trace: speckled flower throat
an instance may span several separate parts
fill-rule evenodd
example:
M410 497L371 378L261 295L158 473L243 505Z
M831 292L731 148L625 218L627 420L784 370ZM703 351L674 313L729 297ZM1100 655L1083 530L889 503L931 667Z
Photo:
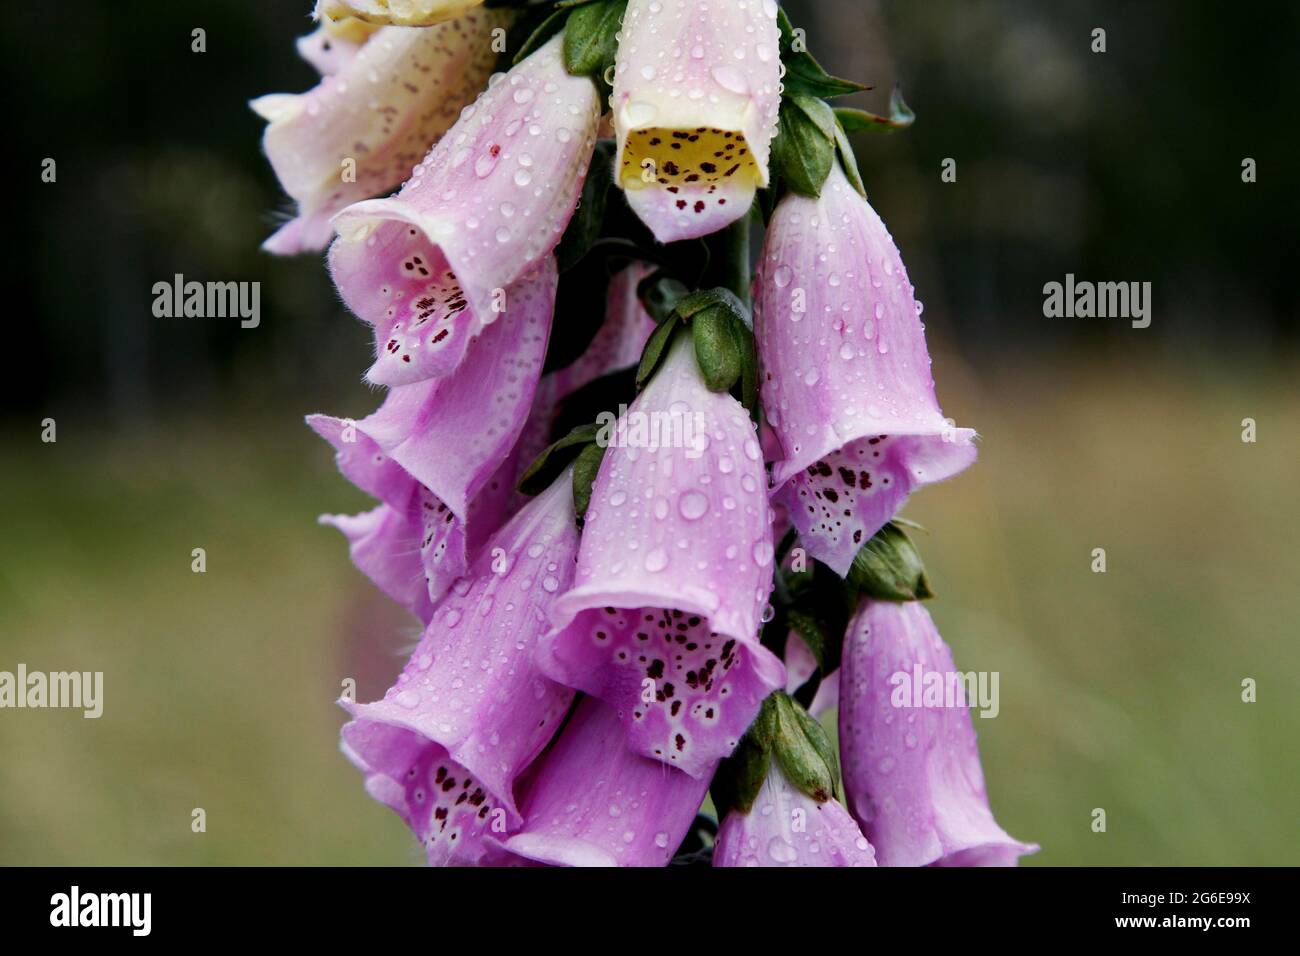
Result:
M826 102L864 87L824 72L774 0L598 0L483 5L475 0L323 0L298 50L322 75L316 90L254 101L268 124L264 147L297 214L265 243L274 254L324 250L339 297L374 333L368 381L385 391L378 409L308 417L347 479L375 500L369 511L320 519L343 533L356 568L417 620L421 635L387 692L368 702L345 696L341 747L371 797L400 815L432 864L487 866L832 866L1012 864L1035 848L1003 832L989 810L970 713L960 700L903 711L891 693L898 670L954 666L922 602L933 596L901 509L919 488L955 476L975 462L975 433L942 416L918 304L897 246L867 199L849 136L905 128L913 118L897 92L885 117Z

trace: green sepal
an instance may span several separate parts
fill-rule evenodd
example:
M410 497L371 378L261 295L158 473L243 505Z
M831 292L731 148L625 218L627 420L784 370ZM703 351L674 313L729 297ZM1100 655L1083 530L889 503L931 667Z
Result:
M697 361L711 391L726 391L746 377L746 362L753 362L752 320L748 309L734 293L724 288L719 287L687 293L678 298L670 312L651 335L643 351L636 378L637 389L643 387L655 371L677 327L685 322L691 324ZM702 327L698 334L693 327L698 319ZM756 370L750 375L756 380Z
M689 293L678 301L674 309L675 313L684 320L691 320L696 314L713 307L723 307L731 312L747 325L752 325L748 310L734 293L724 287L714 287Z
M835 129L835 142L841 167L851 186L865 199L867 195L856 160L855 154L844 130L837 118Z
M732 753L721 762L710 785L710 793L720 819L732 808L746 814L751 810L768 772L770 765L778 694L772 694L764 700L755 719Z
M592 486L598 474L605 452L605 447L597 443L584 445L573 463L572 486L575 516L578 526L582 527L592 494Z
M569 74L592 77L602 89L602 103L608 94L608 85L605 80L606 71L614 62L618 44L616 39L628 0L595 0L572 9L565 26L563 43L565 64Z
M809 96L797 95L782 99L779 114L778 131L771 148L772 166L793 193L810 198L818 198L835 156L835 139L836 125L834 113L824 101Z
M879 600L896 601L926 600L935 596L929 585L922 560L914 544L898 524L891 521L881 528L859 551L855 557L847 575L848 583L862 593Z
M777 702L774 712L773 755L788 780L801 791L820 803L835 797L839 773L837 756L826 732L803 708L782 691L773 695Z
M612 164L615 145L612 140L600 140L596 144L576 209L556 249L558 271L562 273L567 271L579 262L590 250L600 234L605 214L608 190L612 182Z
M883 117L864 110L852 108L838 108L834 110L837 119L847 133L861 132L888 133L909 127L915 121L915 115L903 98L900 87L896 85L891 93L889 116Z
M673 335L681 323L675 310L661 322L648 339L642 353L635 380L636 388L640 390L656 370Z
M600 428L598 424L592 423L575 427L567 434L547 447L528 467L519 479L516 488L522 494L533 496L545 490L563 470L579 453L583 445L596 441Z
M785 94L805 94L817 97L832 97L870 89L862 84L828 74L809 52L793 50L794 30L783 8L778 10L778 23L780 31L780 55L786 71L782 81Z
M696 359L708 390L715 392L727 392L741 379L747 351L752 352L752 345L746 338L749 334L740 321L724 307L712 306L694 315L691 324Z

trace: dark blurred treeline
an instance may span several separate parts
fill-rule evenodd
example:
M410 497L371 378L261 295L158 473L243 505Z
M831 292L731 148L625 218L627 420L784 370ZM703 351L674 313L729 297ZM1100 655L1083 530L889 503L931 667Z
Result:
M1166 360L1247 365L1293 355L1297 342L1297 139L1293 105L1300 97L1300 14L1295 4L1183 2L1031 2L1027 0L791 0L786 7L825 66L875 87L844 102L881 111L896 80L919 118L905 133L858 139L858 157L871 197L901 245L933 334L971 355L1072 354L1137 349ZM120 5L85 1L29 6L3 22L0 61L18 162L3 267L16 375L6 376L5 417L88 405L114 422L275 402L277 416L320 407L325 395L356 386L370 348L367 330L338 304L318 256L276 261L257 248L286 202L260 152L261 122L245 105L254 95L309 89L315 74L294 52L292 40L309 29L309 0L144 0ZM1041 286L1068 273L1099 281L1151 281L1155 301L1152 327L1138 332L1120 320L1044 319ZM235 321L154 318L152 285L179 273L191 279L261 281L262 325L245 331ZM1244 157L1257 161L1258 183L1240 180ZM940 182L941 162L956 159L957 183ZM57 183L39 180L44 158L57 161ZM206 53L190 52L194 28L206 30ZM1092 53L1092 30L1106 30L1106 53Z

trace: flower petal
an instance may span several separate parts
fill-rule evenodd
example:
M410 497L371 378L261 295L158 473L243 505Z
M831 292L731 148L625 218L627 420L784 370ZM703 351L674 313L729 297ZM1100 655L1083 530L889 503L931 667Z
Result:
M620 720L610 707L589 696L581 701L553 747L539 761L524 787L519 806L526 820L522 829L504 841L504 850L535 861L559 866L664 866L669 862L692 824L705 795L711 772L698 779L628 750Z
M950 477L974 461L977 450L969 438L974 433L965 428L966 442L947 442L942 435L907 435L899 437L886 434L860 439L831 452L791 478L774 493L774 500L786 508L810 554L845 576L861 546L900 510L911 492L918 487Z
M799 634L793 630L788 633L785 646L784 659L787 675L785 689L788 694L793 694L811 678L818 668L817 661L807 644Z
M819 803L793 786L773 759L767 776L749 814L735 809L728 812L719 829L713 855L714 867L773 866L808 867L873 867L877 865L874 851L857 824L841 804L833 799Z
M622 24L611 101L617 138L616 179L632 207L660 241L667 242L703 235L721 228L747 213L756 187L767 186L770 143L776 129L780 97L777 3L765 0L710 3L699 0L630 0Z
M377 28L354 19L336 22L324 22L313 32L297 39L295 43L299 55L316 69L323 76L332 75L341 71L355 56L363 44Z
M389 191L404 180L427 150L449 127L486 81L496 60L490 32L506 22L502 14L484 9L428 30L384 29L375 34L312 90L302 95L276 94L253 101L253 108L269 122L262 144L283 188L298 205L298 216L265 242L267 251L285 254L324 248L332 233L330 218L350 204Z
M463 518L469 503L506 458L524 427L537 386L549 338L556 283L555 262L549 256L539 268L507 290L508 312L471 341L462 364L450 378L392 388L383 406L357 426L376 441L386 454Z
M562 64L562 37L555 38L489 86L417 167L396 197L359 203L339 213L334 222L339 235L330 248L329 261L335 283L350 309L377 329L377 351L382 353L394 318L408 312L413 322L433 283L444 295L457 288L468 305L470 336L499 317L502 291L549 254L558 242L576 204L592 153L599 110L595 86L588 78L569 75Z
M367 23L417 27L431 26L462 15L480 5L484 0L317 0L313 16L319 20L342 20L346 18L355 18Z
M841 755L848 806L875 848L882 866L955 865L1014 865L1019 857L1039 848L1013 839L994 820L989 805L973 727L964 696L953 706L912 706L924 700L906 693L917 671L942 674L946 683L955 672L950 650L941 639L927 610L920 602L891 602L864 601L845 635L841 673L839 721Z
M625 194L629 204L638 217L661 242L669 242L704 236L722 229L749 210L756 192L754 180L747 178L737 178L710 183L698 183L667 188L627 188Z
M484 852L479 839L485 832L501 833L523 822L513 800L514 780L546 746L572 702L572 691L543 677L532 664L535 641L545 630L551 604L573 579L578 539L573 513L571 473L566 472L492 537L465 580L444 597L404 671L382 700L366 704L344 704L355 719L343 731L350 753L367 774L388 779L370 786L394 798L389 800L429 849L431 862L476 861ZM494 808L504 809L504 821L490 819Z
M789 194L780 202L770 224L755 284L755 329L760 358L763 405L784 454L772 470L776 501L786 506L808 552L844 575L857 551L897 510L915 487L950 477L975 460L974 431L955 427L942 414L937 401L919 311L900 256L883 223L835 165L817 201Z
M355 565L387 595L409 610L425 624L433 611L424 568L421 561L419 528L410 521L407 515L385 504L357 515L324 515L320 522L336 527L348 538L350 555Z
M702 382L688 335L679 335L655 376L615 428L595 485L586 519L575 587L556 604L552 632L539 650L541 667L553 678L604 699L617 709L633 749L698 777L729 753L752 721L764 697L785 682L783 664L757 641L761 614L771 588L773 565L770 512L764 493L761 455L753 426L743 407L731 395L710 393Z

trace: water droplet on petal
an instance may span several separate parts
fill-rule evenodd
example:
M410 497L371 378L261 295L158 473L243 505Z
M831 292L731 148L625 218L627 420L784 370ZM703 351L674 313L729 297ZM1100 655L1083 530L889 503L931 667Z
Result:
M680 496L678 504L680 514L687 520L694 521L703 516L708 511L708 499L703 493L692 490L684 493Z

